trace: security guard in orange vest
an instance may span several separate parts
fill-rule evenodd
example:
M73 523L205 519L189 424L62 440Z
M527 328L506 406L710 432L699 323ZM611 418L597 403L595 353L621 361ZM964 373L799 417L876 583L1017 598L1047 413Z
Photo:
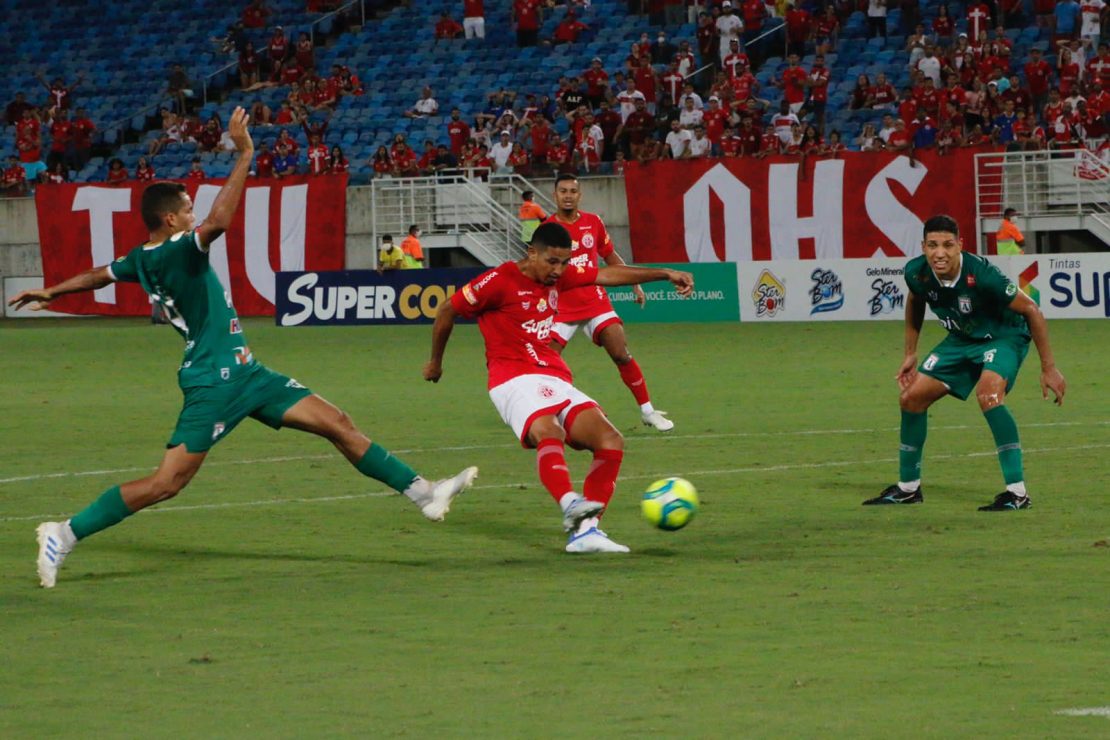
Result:
M1012 208L1007 208L1004 212L1001 225L996 234L996 251L998 255L1019 255L1024 253L1024 237L1021 231L1012 223L1012 219L1018 212Z

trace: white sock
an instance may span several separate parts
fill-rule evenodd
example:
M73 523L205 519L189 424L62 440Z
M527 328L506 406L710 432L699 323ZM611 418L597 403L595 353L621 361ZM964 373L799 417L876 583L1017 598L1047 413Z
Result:
M643 415L648 415L654 412L655 410L651 402L646 402L648 403L641 404L640 408Z
M575 534L578 535L582 534L598 526L600 520L596 517L591 517L581 521Z
M571 505L581 498L581 496L574 492L568 492L559 499L559 505L564 513L568 510Z
M425 501L431 490L431 483L418 475L409 486L403 492L404 495L414 502L419 504Z
M1007 485L1006 490L1024 498L1027 495L1025 485L1023 481L1019 481L1019 482Z
M70 520L66 520L63 524L62 531L62 535L64 542L61 544L66 548L67 552L75 546L78 540L77 539L71 528Z
M911 493L917 490L920 486L920 479L917 480L906 482L899 481L897 485L902 492L907 493Z

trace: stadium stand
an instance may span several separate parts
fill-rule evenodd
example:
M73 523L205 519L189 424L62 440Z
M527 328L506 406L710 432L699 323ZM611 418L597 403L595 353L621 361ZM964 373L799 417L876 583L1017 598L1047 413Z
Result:
M500 116L491 94L509 91L511 138L532 149L528 127L517 124L532 94L542 114L546 95L556 103L546 109L556 133L579 154L562 166L610 174L614 150L628 145L613 146L614 120L599 121L599 136L607 140L599 163L579 141L590 138L591 127L557 109L566 78L580 75L596 57L616 89L634 44L665 28L670 45L685 42L700 52L697 23L662 26L663 12L636 15L625 2L598 0L573 8L584 27L575 43L549 44L566 15L566 6L546 8L535 46L518 47L510 0L485 1L485 38L436 39L442 12L459 21L462 7L424 0L391 6L368 3L366 23L358 5L335 15L308 11L304 0L271 0L263 27L243 31L263 61L276 25L287 41L290 67L300 33L313 33L315 68L325 78L336 64L349 70L362 94L342 94L334 104L306 110L307 128L298 121L282 127L255 126L257 139L275 145L279 127L288 129L299 148L299 167L305 170L309 131L320 132L327 147L341 146L355 182L376 175L371 156L402 134L420 158L426 141L448 145L447 116L456 107L475 134L485 128L491 150L499 137L480 115ZM89 158L65 156L71 180L104 181L114 157L132 174L140 157L148 156L159 177L185 177L196 157L209 177L225 176L232 162L216 140L203 140L199 130L211 116L226 116L233 105L266 105L277 115L291 90L286 84L243 91L235 43L226 38L248 3L198 0L185 6L168 0L115 2L110 14L83 0L45 4L31 0L0 0L0 48L13 49L15 60L0 81L0 101L12 101L19 92L42 111L43 159L51 166L64 152L52 152L48 94L38 76L72 87L70 109L84 108L97 129ZM788 124L779 140L785 153L829 154L826 141L834 130L850 149L867 123L881 130L885 112L904 120L910 147L931 145L929 126L946 142L944 99L957 101L954 146L968 139L999 145L1043 146L1054 137L1098 146L1110 111L1106 92L1094 83L1110 77L1110 54L1079 41L1086 58L1070 93L1075 108L1082 93L1086 110L1060 118L1056 107L1045 121L1042 96L1029 95L1025 69L1035 50L1054 68L1058 66L1051 27L1031 3L1005 4L1024 12L1005 15L1006 29L990 26L985 44L957 52L979 5L946 3L943 20L940 2L922 2L888 10L884 37L869 25L865 5L836 4L837 29L818 24L824 5L802 1L798 10L784 3L792 48L803 52L799 66L809 74L821 42L829 77L823 129L794 144ZM1009 81L971 95L974 104L969 111L962 92L932 95L909 69L923 54L912 33L918 21L931 38L941 33L943 68L972 64L975 71L957 71L958 87L969 90L990 81L989 65L999 66L1002 78L1017 74L1019 90L1006 91ZM785 34L771 30L755 57L756 129L768 125L784 96ZM164 137L160 108L174 109L167 81L174 63L181 63L191 95L185 105L196 118L160 146L153 143ZM698 52L695 67L715 66L691 79L705 105L714 92L727 104L731 94L715 61ZM852 99L861 74L873 81L882 72L898 94L889 111L864 94ZM1015 96L1018 108L1029 108L1028 120L1011 133L993 123ZM436 116L405 117L428 86L439 104ZM17 126L7 125L0 137L0 151L19 154ZM811 87L796 136L816 121ZM914 139L921 107L933 110L923 138ZM497 167L494 150L464 162ZM1068 67L1051 73L1051 84L1067 86ZM653 69L660 78L668 66L657 54ZM780 30L781 18L766 18L762 27ZM719 151L721 129L708 131ZM402 170L379 166L378 175ZM914 103L902 106L909 87Z

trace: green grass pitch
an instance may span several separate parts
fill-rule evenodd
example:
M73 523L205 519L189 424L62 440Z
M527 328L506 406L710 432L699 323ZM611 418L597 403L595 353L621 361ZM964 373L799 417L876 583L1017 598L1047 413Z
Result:
M174 376L182 345L173 331L137 320L0 321L0 737L704 737L1089 737L1110 735L1110 717L1062 715L1062 710L1110 708L1110 375L1110 321L1051 321L1052 340L1070 391L1062 409L1040 399L1034 350L1009 401L1021 430L1033 509L1002 514L976 512L1002 488L990 434L975 404L945 399L931 413L923 506L863 508L859 504L896 478L900 324L629 326L630 341L657 403L678 425L669 436L640 427L637 408L602 351L577 338L567 353L580 388L598 399L627 438L625 465L605 529L634 550L630 556L576 557L563 554L559 513L536 479L533 453L520 449L487 400L480 339L474 326L457 328L438 386L419 379L430 341L429 327L278 329L261 319L245 322L255 356L342 406L374 437L432 477L477 463L482 476L440 525L424 521L415 508L358 475L321 440L247 421L215 449L191 486L179 498L86 541L69 557L53 592L36 587L33 527L42 517L72 514L113 483L141 476L156 465L180 404ZM640 519L638 493L654 479L679 474L698 485L703 510L683 532L657 532ZM574 479L582 479L589 457L570 456ZM941 339L930 324L922 350Z

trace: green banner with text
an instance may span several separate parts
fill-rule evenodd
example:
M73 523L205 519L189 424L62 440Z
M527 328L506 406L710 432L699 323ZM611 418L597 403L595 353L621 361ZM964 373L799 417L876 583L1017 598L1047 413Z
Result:
M632 287L607 288L614 308L623 321L628 323L641 322L712 322L739 321L739 307L736 263L652 263L641 266L672 268L689 272L694 276L695 289L692 296L685 299L678 295L670 284L659 282L650 283L643 286L647 299L645 306L641 307L635 303Z

